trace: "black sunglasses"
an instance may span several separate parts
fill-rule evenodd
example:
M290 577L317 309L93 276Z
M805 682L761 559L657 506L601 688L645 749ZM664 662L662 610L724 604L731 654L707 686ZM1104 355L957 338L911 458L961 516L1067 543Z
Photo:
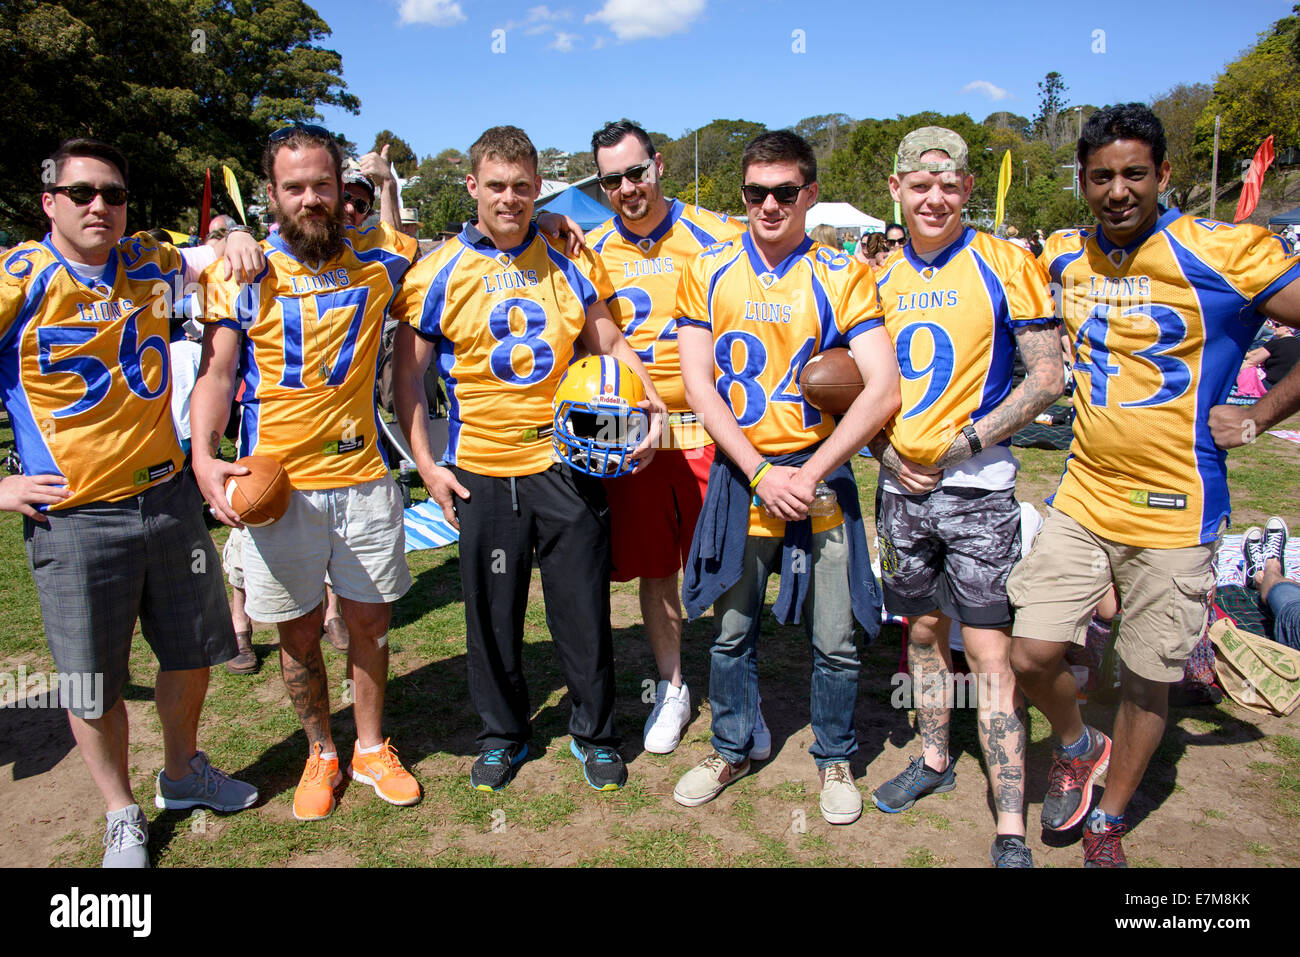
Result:
M805 184L800 186L784 185L769 188L757 185L745 184L742 188L742 193L747 204L754 206L762 206L769 195L773 196L780 205L790 205L796 202L800 192L812 184Z
M326 129L318 125L306 124L294 124L274 131L268 137L269 142L278 142L288 138L296 133L302 133L324 139L333 139L332 134Z
M632 167L620 173L611 173L598 177L598 181L603 188L610 191L620 188L623 179L627 178L629 182L636 184L641 182L644 175L653 166L653 161Z
M107 205L116 207L126 204L129 193L126 188L119 186L111 186L98 188L83 184L50 187L48 193L64 193L75 204L79 206L89 205L97 195L101 195Z
M345 192L343 201L347 204L351 204L356 213L363 216L367 214L371 208L371 201Z
M886 239L885 241L887 246L892 247L902 246L906 244L906 239L902 238L896 239Z

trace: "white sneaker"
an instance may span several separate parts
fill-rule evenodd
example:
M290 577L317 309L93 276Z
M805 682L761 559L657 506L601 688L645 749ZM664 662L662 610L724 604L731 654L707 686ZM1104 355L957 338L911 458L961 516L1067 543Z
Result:
M645 725L644 732L644 746L647 752L662 754L672 753L679 744L682 732L689 722L691 712L689 690L684 683L679 687L674 687L669 680L660 680L657 686L655 706Z
M828 765L822 772L822 788L820 796L820 809L826 821L832 824L851 824L861 816L863 805L862 797L853 780L848 762L839 762Z
M761 695L758 702L757 718L753 730L753 745L748 756L751 760L766 760L771 757L772 747L772 739L771 732L765 722L761 709Z

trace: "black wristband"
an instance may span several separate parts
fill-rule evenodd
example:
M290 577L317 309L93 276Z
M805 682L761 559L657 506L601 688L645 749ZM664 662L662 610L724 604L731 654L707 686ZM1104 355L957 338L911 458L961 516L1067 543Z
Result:
M966 438L970 447L972 456L980 453L983 448L976 431L973 425L968 425L962 429L962 433Z

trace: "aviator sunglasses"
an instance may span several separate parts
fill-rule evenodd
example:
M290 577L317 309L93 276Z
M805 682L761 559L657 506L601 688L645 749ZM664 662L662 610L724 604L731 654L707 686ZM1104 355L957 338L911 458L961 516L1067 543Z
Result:
M611 191L619 188L624 178L634 184L641 183L643 177L653 164L653 160L643 164L632 167L620 173L611 173L598 177L599 184L605 189Z

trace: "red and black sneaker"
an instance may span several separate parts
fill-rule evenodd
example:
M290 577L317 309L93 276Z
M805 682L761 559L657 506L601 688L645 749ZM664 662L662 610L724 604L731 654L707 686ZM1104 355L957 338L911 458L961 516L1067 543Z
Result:
M1069 758L1062 749L1057 747L1049 774L1047 791L1042 807L1041 821L1044 828L1056 831L1069 830L1082 821L1089 811L1093 787L1096 781L1107 769L1111 750L1111 739L1101 732L1089 727L1086 731L1091 739L1090 748L1079 758Z
M1099 810L1094 811L1083 834L1084 864L1085 868L1127 868L1126 858L1120 840L1129 831L1122 820L1107 819L1106 815Z

